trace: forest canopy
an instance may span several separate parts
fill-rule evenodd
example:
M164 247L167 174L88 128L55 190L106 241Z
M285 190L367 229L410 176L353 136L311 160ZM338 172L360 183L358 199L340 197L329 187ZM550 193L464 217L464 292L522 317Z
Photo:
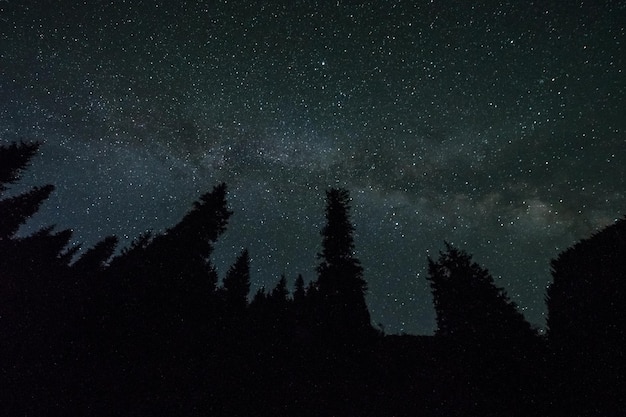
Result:
M503 288L497 286L489 271L476 263L468 252L447 243L437 258L428 258L427 280L431 288L438 321L435 336L388 335L372 326L366 299L366 272L356 256L350 194L347 189L333 188L326 191L325 225L320 231L321 243L315 280L306 283L299 274L290 292L288 276L281 275L274 287L251 294L250 252L244 248L221 278L211 258L216 244L234 214L227 204L228 187L222 183L203 193L177 224L160 233L140 235L129 247L118 250L118 237L108 236L84 252L69 245L73 232L47 227L23 237L18 232L54 191L53 185L37 186L18 195L4 196L29 166L41 146L37 143L16 143L0 148L0 377L5 388L0 396L0 409L6 415L30 414L61 415L312 415L538 415L609 415L626 410L625 398L615 389L626 375L626 242L626 220L620 220L566 250L551 262L553 281L546 294L548 333L542 336L527 321Z

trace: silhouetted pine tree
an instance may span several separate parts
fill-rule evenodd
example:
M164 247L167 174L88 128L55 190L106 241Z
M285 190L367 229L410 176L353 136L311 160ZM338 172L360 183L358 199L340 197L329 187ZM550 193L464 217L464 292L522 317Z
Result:
M292 300L289 297L289 292L287 289L287 281L285 276L282 274L280 279L272 291L268 299L270 311L273 323L271 324L274 328L278 338L287 338L287 333L290 329L290 324L292 320L291 313L291 304Z
M295 335L299 338L304 338L311 335L311 330L314 326L312 321L313 317L313 309L312 307L314 296L308 297L307 294L307 290L304 283L304 279L302 275L298 273L294 286L292 308L292 318L294 326ZM313 285L312 281L309 285Z
M305 290L306 298L309 299L317 299L318 295L319 295L319 291L318 286L316 281L311 280L307 286Z
M250 262L248 250L244 249L230 268L223 280L223 290L226 307L232 314L239 315L245 311L248 303L247 298L250 288Z
M55 188L51 185L47 185L43 187L35 187L31 190L20 195L0 200L0 211L3 215L0 219L0 239L5 239L13 237L20 227L38 211L41 205L50 195Z
M291 322L291 301L288 297L287 282L284 274L270 293L267 294L264 287L257 291L250 305L250 322L257 337L261 344L266 348L277 343L283 343L289 339L290 326Z
M67 267L78 248L66 249L71 237L71 231L67 230L54 233L52 227L42 229L29 236L16 236L18 229L32 217L54 189L52 185L41 187L34 187L30 191L0 201L0 288L4 287L5 291L0 291L0 297L5 297L0 303L7 311L5 317L19 311L23 313L21 317L15 319L14 324L26 319L49 319L53 317L59 320L57 308L68 295ZM23 170L27 167L39 148L39 144L14 143L8 146L0 146L0 194L6 191L10 185L18 181Z
M70 277L68 264L78 248L66 249L71 237L71 230L53 232L53 227L42 229L28 236L17 236L18 229L32 217L54 189L51 184L0 200L0 318L0 365L3 389L0 395L0 414L9 415L55 413L67 399L62 392L68 392L74 346L74 327L76 316L71 314L70 304L76 302L73 281ZM39 148L39 143L0 146L0 196L19 180L22 171L28 167Z
M112 394L116 401L133 401L124 397L132 394L143 399L157 398L151 405L151 413L161 408L175 407L176 397L188 394L192 388L188 385L193 378L200 380L201 368L195 365L202 362L209 343L213 343L213 333L218 324L221 307L216 291L216 274L210 258L215 241L224 230L231 214L226 202L226 185L220 184L201 197L179 223L160 234L141 236L129 249L112 259L105 273L109 311L104 311L102 317L102 330L108 337L110 356L115 357L119 366L112 378L127 381L128 386L115 385L117 392ZM142 379L152 381L149 385L141 384ZM189 369L189 374L181 374L181 369Z
M548 309L548 333L552 342L560 345L564 348L578 349L573 341L594 340L600 345L617 342L622 345L626 344L626 278L626 219L621 219L614 224L607 227L590 238L582 240L558 255L551 263L553 281L548 288L546 300Z
M360 262L354 255L354 241L353 237L354 229L349 217L350 203L350 198L348 190L331 188L326 194L326 208L325 212L326 224L321 231L322 241L322 251L317 255L321 262L317 268L318 275L317 286L320 303L319 319L321 327L337 336L342 335L348 336L367 332L372 330L369 313L365 300L367 285L363 277L363 269Z
M588 238L582 240L561 253L551 261L553 281L548 288L546 300L548 309L548 339L553 352L556 378L554 385L563 388L554 395L562 398L573 397L562 407L571 407L571 415L595 413L599 415L610 415L617 411L626 412L626 397L616 388L626 381L626 358L624 354L626 343L626 219L621 219Z
M49 196L54 189L53 185L47 185L42 187L33 187L30 191L8 198L0 200L0 273L8 279L13 276L20 276L25 273L24 269L32 269L31 263L42 257L29 244L41 245L36 249L41 249L47 254L50 250L43 245L44 236L52 237L51 228L41 231L31 238L15 237L20 227L38 211L41 205ZM39 148L39 144L14 143L8 146L0 146L0 196L4 193L10 185L18 181L23 170L26 169ZM61 256L60 252L55 252L53 258ZM59 248L51 241L53 248ZM65 231L63 237L69 232ZM50 273L55 271L50 269Z
M293 297L293 301L296 303L302 303L306 295L306 293L303 276L299 273L295 281L294 288Z
M215 321L222 307L217 295L217 286L218 276L210 257L213 252L215 242L225 231L232 212L228 209L226 197L227 189L226 184L222 183L214 187L212 191L201 196L199 201L195 202L192 210L173 228L168 231L162 255L177 258L176 262L172 262L169 278L173 279L173 283L179 290L181 297L176 308L180 310L182 319L191 325L188 329L187 337L194 337L193 333L199 330L205 331L208 324L212 328L217 325Z
M109 236L97 243L80 256L78 260L72 264L72 268L79 273L89 273L102 271L112 256L119 241L116 236Z
M53 185L47 185L43 187L34 187L29 191L19 195L0 200L0 243L5 242L13 238L18 230L30 217L37 212L42 202L46 200L54 189ZM29 166L31 160L39 149L39 143L22 143L18 144L14 143L8 146L0 146L0 196L8 189L10 185L16 183L19 179L23 170Z
M8 185L16 183L19 179L22 171L28 167L32 159L37 153L41 144L37 142L27 143L21 142L20 144L14 143L7 146L0 146L0 193L7 191Z
M266 291L264 286L263 286L256 291L250 303L250 306L255 308L256 309L264 309L266 305L267 300L267 296Z
M163 233L155 236L149 235L144 236L129 249L124 251L111 262L110 275L121 285L122 297L128 300L145 313L153 317L153 321L169 322L173 327L202 325L198 320L206 322L215 302L215 298L217 276L210 259L215 241L224 231L232 212L227 209L225 184L220 184L210 192L202 195L180 222Z
M214 268L210 259L215 241L226 230L226 226L232 213L227 207L226 196L226 185L222 183L214 188L212 192L202 195L198 201L194 203L192 210L186 214L180 222L163 235L156 238L152 246L156 249L156 255L162 259L161 266L161 275L166 281L170 291L175 287L181 297L176 307L182 311L186 319L194 319L198 316L205 316L207 312L205 307L208 300L212 300L216 290L215 276L211 272Z
M536 333L518 310L516 304L510 300L504 289L496 286L492 277L488 271L472 261L471 255L446 243L446 252L441 252L437 261L429 258L428 280L432 290L438 325L437 334L456 338L467 341L478 340L484 341L501 339L511 341L535 337Z
M464 409L468 415L526 415L531 410L536 411L538 387L542 387L541 342L537 333L525 319L503 289L496 286L490 273L473 261L469 254L446 243L446 252L440 252L438 260L428 259L428 278L432 291L438 326L436 332L440 344L439 353L445 366L440 371L451 382L444 390L455 391L455 409ZM511 411L510 405L513 400L527 405ZM446 396L445 391L436 395Z
M287 289L287 281L285 276L281 274L281 277L277 284L271 293L270 298L274 301L281 304L285 303L286 304L288 300L289 291Z

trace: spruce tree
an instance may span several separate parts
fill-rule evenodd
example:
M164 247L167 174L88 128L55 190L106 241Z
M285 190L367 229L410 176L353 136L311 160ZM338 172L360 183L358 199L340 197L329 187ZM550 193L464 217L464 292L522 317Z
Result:
M457 392L458 403L472 415L504 415L510 412L510 404L516 400L526 404L536 400L541 389L543 369L541 340L533 328L525 319L503 289L497 286L488 270L473 262L471 255L446 243L446 251L441 252L437 260L428 259L428 280L432 289L438 327L436 332L439 351L446 368L443 372L448 373L449 389Z
M155 363L159 363L163 374L162 383L173 377L176 371L198 361L210 342L220 319L221 310L215 287L217 275L210 259L215 241L224 230L231 213L227 206L225 184L220 184L200 197L189 212L174 226L161 233L148 233L139 237L131 247L112 259L104 274L105 295L101 304L111 309L102 316L102 328L108 335L110 354L131 363L128 367L130 371L144 378L151 378Z
M303 276L299 273L295 281L294 288L293 297L293 301L296 303L301 303L304 299L306 295L306 293Z
M318 255L320 263L317 269L318 274L317 287L320 303L320 326L336 335L348 335L361 334L371 329L370 317L365 300L367 285L363 277L363 269L360 262L354 254L355 248L353 235L354 227L350 219L350 198L348 190L332 188L326 194L326 208L325 212L326 224L321 231L322 241L322 250Z
M230 268L223 280L223 291L227 310L234 314L240 314L244 312L248 303L247 298L250 288L250 262L248 249L244 249Z
M510 300L504 289L497 287L489 271L472 261L471 255L446 243L446 252L440 252L438 260L428 259L428 280L432 289L434 304L437 315L437 334L466 342L481 342L491 343L504 340L519 341L535 337L536 333L518 310L516 304Z
M72 303L76 303L74 283L69 274L69 264L78 248L67 248L72 235L70 229L53 233L53 227L47 227L27 236L19 236L18 231L38 210L54 189L53 185L46 185L0 200L0 318L0 363L6 388L0 395L0 404L16 404L13 414L44 414L65 401L62 392L70 392L68 379L58 377L69 370L76 344L76 317ZM28 168L39 147L38 143L16 143L6 146L0 146L0 197L19 180L24 169Z
M288 299L289 292L287 288L287 281L285 275L283 274L275 287L272 291L270 297L274 301L280 303L286 303Z
M49 305L55 295L67 296L63 292L63 286L68 284L65 279L67 274L67 267L78 248L66 249L72 234L69 229L54 233L52 227L43 228L29 236L17 236L18 231L39 209L42 203L47 199L54 189L53 185L46 185L42 187L33 187L30 191L0 200L0 278L8 288L1 294L7 298L7 303L22 299L30 303L40 296L45 297L45 305ZM19 180L22 173L29 165L39 148L39 143L23 143L0 146L0 196L13 184ZM23 305L19 307L41 310L44 304L33 303L29 306ZM25 292L31 294L26 297Z
M567 347L576 348L571 342L594 339L601 345L605 343L626 343L626 257L626 219L621 219L614 224L609 226L587 239L582 240L561 253L551 261L551 269L553 280L548 289L546 298L548 310L548 333L552 342Z
M559 407L571 407L570 415L575 412L581 415L612 415L617 410L626 407L623 394L617 387L622 386L626 372L626 357L624 351L626 338L626 217L568 248L551 261L553 282L548 286L546 301L548 309L548 339L551 349L556 391L555 397L568 398Z
M264 309L266 308L267 298L268 298L266 292L265 287L263 286L257 290L250 303L250 306L255 308L256 309Z
M285 275L283 274L271 293L268 298L271 314L275 321L275 325L284 324L288 321L288 315L291 303L289 296L289 292L287 288L287 281Z
M14 143L7 146L0 146L0 193L5 192L9 185L16 183L19 179L22 171L28 167L32 159L38 152L40 145L38 142L27 143L21 142L20 144Z
M79 271L83 273L96 272L102 271L105 267L107 262L111 257L119 241L116 236L109 236L97 243L83 254L80 257L72 266L75 271Z
M130 298L142 297L140 303L143 307L158 309L160 313L175 314L177 322L206 316L206 308L216 289L216 274L210 258L217 238L225 231L228 220L232 213L227 206L225 184L219 184L210 192L202 195L180 222L163 233L154 235L150 233L141 236L130 248L125 250L111 262L111 276L123 287L122 291Z
M0 200L0 213L2 213L2 217L0 217L0 239L7 239L13 237L21 226L37 212L42 204L50 195L55 188L51 185L47 185L42 187L34 187L29 191L16 196Z

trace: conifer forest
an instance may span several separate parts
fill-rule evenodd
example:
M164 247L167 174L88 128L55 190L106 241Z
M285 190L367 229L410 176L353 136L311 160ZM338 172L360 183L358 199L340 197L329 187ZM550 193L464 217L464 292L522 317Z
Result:
M191 209L175 224L163 232L141 234L128 246L120 248L117 236L107 236L86 251L70 244L73 232L49 226L27 235L18 232L55 190L53 185L41 185L22 193L11 192L25 170L37 170L36 157L42 148L38 142L18 142L0 147L0 377L0 414L7 416L517 416L625 416L626 340L626 220L622 219L573 245L550 261L552 280L545 295L548 314L545 334L530 324L487 269L472 260L471 249L445 243L442 251L428 259L426 275L436 313L437 327L434 335L388 334L372 324L366 301L367 273L356 255L349 189L331 188L325 191L325 224L320 231L321 250L317 255L316 279L306 283L302 275L278 275L275 286L251 293L250 252L244 248L227 271L218 271L212 260L213 248L237 213L229 209L227 184L218 184L197 198Z

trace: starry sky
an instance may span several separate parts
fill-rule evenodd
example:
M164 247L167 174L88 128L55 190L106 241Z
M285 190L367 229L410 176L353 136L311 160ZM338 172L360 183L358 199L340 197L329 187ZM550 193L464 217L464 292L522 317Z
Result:
M222 276L244 246L251 250L252 287L273 286L284 272L292 284L298 272L313 280L324 220L324 190L334 185L351 191L356 248L369 284L368 302L373 322L382 324L388 333L431 334L435 327L435 315L426 278L427 256L436 256L446 240L474 254L474 259L489 270L533 324L544 326L544 289L550 281L549 260L571 244L626 214L625 1L403 1L234 1L97 1L73 2L0 0L0 144L22 139L43 141L41 153L23 179L22 187L52 183L58 188L23 232L47 225L74 229L74 240L85 248L113 233L125 244L147 229L158 231L177 223L198 196L225 180L233 216L228 230L217 245L214 260Z

